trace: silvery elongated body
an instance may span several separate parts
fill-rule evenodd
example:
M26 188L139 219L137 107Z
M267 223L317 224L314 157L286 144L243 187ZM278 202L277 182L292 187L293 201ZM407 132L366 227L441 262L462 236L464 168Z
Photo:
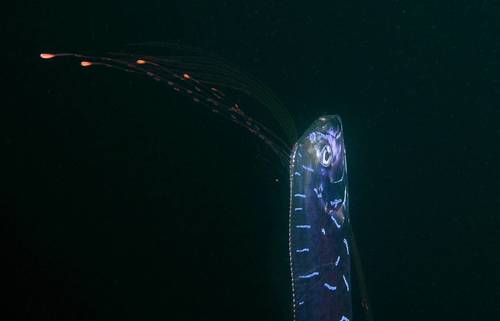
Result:
M352 319L350 274L351 264L349 249L350 235L346 154L343 137L342 123L338 116L324 116L315 121L296 143L292 152L290 180L291 187L289 239L291 272L292 276L294 316L294 321L347 321Z

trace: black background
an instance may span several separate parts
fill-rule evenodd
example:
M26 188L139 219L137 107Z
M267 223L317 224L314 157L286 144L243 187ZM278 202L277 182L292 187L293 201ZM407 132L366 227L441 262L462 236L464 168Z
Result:
M82 70L75 61L41 61L38 56L41 51L103 52L135 42L152 41L178 42L216 52L262 81L282 99L301 133L321 114L339 114L343 118L348 154L352 220L362 257L375 320L492 320L498 318L499 142L499 88L500 7L495 1L141 1L15 2L5 12L4 102L1 109L2 179L1 213L2 291L5 295L2 319L39 320L291 320L287 243L288 182L274 156L253 136L148 79L109 70ZM355 305L355 320L363 319Z

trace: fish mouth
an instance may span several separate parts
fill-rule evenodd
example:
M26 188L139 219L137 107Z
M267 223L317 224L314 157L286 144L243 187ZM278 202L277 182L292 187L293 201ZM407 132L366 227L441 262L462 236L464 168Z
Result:
M320 117L313 123L308 131L316 131L333 134L337 139L342 132L342 122L340 116L336 115L326 115Z
M337 139L342 135L343 127L342 122L340 116L336 115L325 115L320 117L312 123L310 127L306 130L298 140L298 142L305 141L307 137L309 137L311 133L320 133L324 135L330 135L332 138Z

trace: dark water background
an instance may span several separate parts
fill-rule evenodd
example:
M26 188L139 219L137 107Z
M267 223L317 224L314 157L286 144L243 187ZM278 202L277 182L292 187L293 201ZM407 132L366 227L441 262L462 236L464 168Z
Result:
M138 1L15 2L5 9L4 74L4 102L1 109L2 178L1 215L2 291L6 296L3 320L291 320L287 243L288 184L272 154L249 134L148 79L106 70L81 70L75 62L44 63L37 56L42 51L73 51L97 53L126 47L127 42L162 41L194 45L223 56L266 84L282 99L301 132L321 114L340 114L344 120L350 176L351 214L362 257L375 320L497 320L499 313L499 199L500 5L494 1ZM359 306L355 306L355 320L362 320Z

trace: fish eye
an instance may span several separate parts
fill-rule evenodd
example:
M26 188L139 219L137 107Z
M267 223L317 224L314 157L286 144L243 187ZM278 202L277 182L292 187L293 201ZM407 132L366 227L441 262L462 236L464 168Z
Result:
M331 162L333 157L331 148L332 147L328 144L324 146L321 151L321 156L320 162L322 166L326 167L330 166Z

